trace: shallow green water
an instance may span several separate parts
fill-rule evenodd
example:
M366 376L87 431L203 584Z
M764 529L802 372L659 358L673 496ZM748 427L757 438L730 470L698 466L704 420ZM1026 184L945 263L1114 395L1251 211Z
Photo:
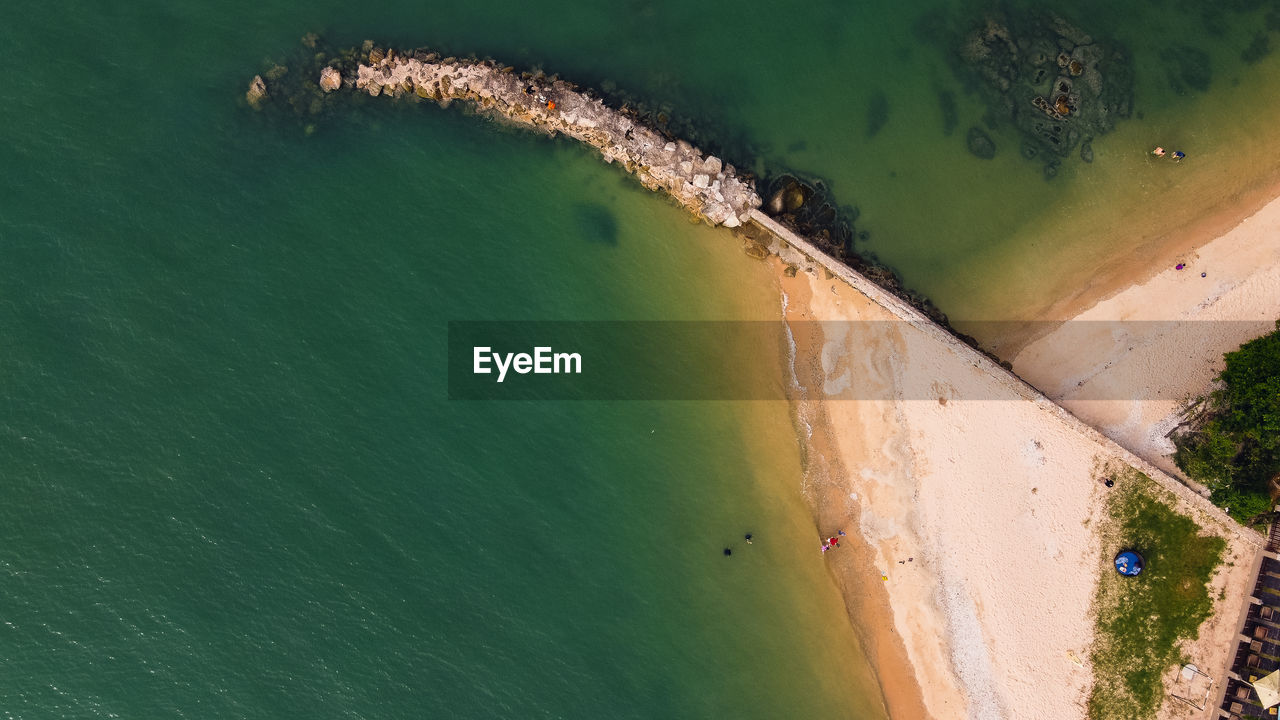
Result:
M241 99L247 79L313 29L343 45L369 37L539 64L587 83L611 81L760 151L761 162L825 175L843 200L860 204L873 249L950 310L965 307L948 270L1031 222L1053 195L1042 183L1010 178L1016 163L977 165L927 110L946 76L938 52L908 33L917 11L827 3L687 3L426 5L409 3L41 4L0 27L0 55L14 72L0 88L0 404L0 477L7 496L0 514L0 705L13 717L882 717L879 698L814 544L815 531L798 493L801 471L785 407L719 403L458 403L445 400L445 329L447 320L723 319L768 310L767 295L739 287L751 268L724 234L689 225L682 213L576 147L503 131L450 111L375 107L329 119L312 135L249 113ZM863 135L868 92L882 86L890 101L889 125L872 139ZM1176 103L1152 91L1151 112ZM750 529L761 539L748 549L736 538ZM924 195L937 214L916 212Z
M29 17L18 50L76 86L49 86L34 76L5 90L0 335L4 336L0 470L7 496L0 515L1 706L13 717L882 717L879 695L816 548L816 532L799 494L800 465L785 406L705 403L465 403L446 400L444 344L447 320L723 319L751 307L732 280L746 256L579 148L500 130L453 112L352 114L311 137L255 116L236 104L247 72L316 20L282 8L274 17L155 6L117 16ZM731 279L707 277L719 265Z

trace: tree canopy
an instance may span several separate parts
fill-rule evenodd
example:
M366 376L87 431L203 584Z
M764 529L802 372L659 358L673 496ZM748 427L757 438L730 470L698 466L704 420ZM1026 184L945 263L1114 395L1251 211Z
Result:
M1280 321L1276 321L1277 330L1250 342L1224 356L1226 367L1218 378L1221 384L1209 397L1206 418L1201 426L1177 439L1176 463L1190 476L1212 489L1214 502L1228 508L1233 516L1245 522L1271 509L1271 480L1280 474Z

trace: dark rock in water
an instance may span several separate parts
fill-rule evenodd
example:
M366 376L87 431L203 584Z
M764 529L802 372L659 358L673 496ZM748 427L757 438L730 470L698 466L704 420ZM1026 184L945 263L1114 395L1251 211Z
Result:
M1045 180L1052 180L1057 176L1060 166L1061 161L1055 158L1049 162L1044 166L1043 173Z
M1243 61L1249 64L1254 64L1269 54L1271 50L1268 37L1264 32L1259 32L1254 37L1250 45L1240 54Z
M958 62L952 66L962 84L976 91L986 104L982 122L989 132L1011 124L1025 138L1018 150L1029 159L1041 159L1050 154L1064 159L1073 156L1082 138L1099 135L1114 129L1116 120L1132 113L1134 73L1132 59L1122 45L1084 32L1053 12L1008 7L1006 11L994 11L972 25L955 41Z
M958 112L957 105L954 93L948 90L942 90L937 94L942 115L944 135L950 136L953 132L958 123Z
M1211 82L1210 58L1204 51L1189 46L1179 45L1163 50L1160 54L1160 59L1165 68L1172 89L1179 94L1184 94L1189 90L1203 92L1208 90Z
M1086 163L1092 163L1094 159L1094 155L1091 143L1091 140L1087 140L1082 143L1080 154L1081 160Z
M807 182L791 175L775 176L762 185L769 200L766 204L766 211L774 215L781 222L837 257L847 257L853 253L852 244L854 236L853 218L857 217L856 209L851 211L836 204L827 188L821 181Z
M918 39L929 45L941 45L948 33L945 15L934 7L929 7L912 23L912 33Z
M585 204L575 205L574 212L575 223L579 232L590 242L610 246L618 246L619 231L617 219L607 206L595 203Z
M1206 3L1200 14L1197 30L1201 36L1208 35L1214 37L1224 37L1228 29L1227 22L1218 3Z
M857 238L862 241L867 241L870 237L870 232L866 230L862 230L857 233Z
M866 137L870 138L878 134L887 122L889 113L889 108L887 96L884 91L878 89L872 95L867 112L867 120Z
M972 126L967 133L966 141L968 150L975 156L982 159L992 159L995 155L996 151L996 147L994 142L987 133L977 126Z
M785 209L785 188L778 190L770 196L764 207L764 211L770 215L777 215L782 213Z
M800 209L803 205L806 199L806 194L803 186L798 183L793 183L787 187L783 196L783 208L785 212L794 212Z

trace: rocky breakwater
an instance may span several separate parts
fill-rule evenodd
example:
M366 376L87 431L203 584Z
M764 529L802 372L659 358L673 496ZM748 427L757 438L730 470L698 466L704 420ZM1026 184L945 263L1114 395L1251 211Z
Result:
M762 203L750 178L739 176L734 167L682 140L669 138L564 80L526 73L522 74L488 60L440 59L437 54L419 50L411 54L374 49L347 73L329 65L322 69L318 82L325 91L355 90L374 96L400 97L407 95L434 100L445 106L455 101L470 103L482 112L536 131L566 135L596 148L607 162L621 164L649 189L665 191L693 213L711 224L737 228Z
M335 52L311 33L302 39L305 51L285 64L276 64L250 82L245 101L256 110L289 109L313 131L314 123L342 95L401 98L415 102L433 101L445 108L458 100L499 121L554 136L560 133L595 147L607 162L621 164L649 189L664 191L700 219L737 230L749 255L766 258L772 247L785 249L787 241L759 222L750 222L762 203L753 178L687 142L651 127L634 111L609 107L591 91L552 76L518 72L491 60L444 58L426 48L405 52L376 48L372 42ZM881 287L911 303L938 324L954 333L943 314L924 297L907 289L893 270L854 250L854 241L868 239L868 231L856 229L857 207L838 208L822 183L806 183L786 174L770 182L768 214ZM976 346L974 339L955 332L962 340Z

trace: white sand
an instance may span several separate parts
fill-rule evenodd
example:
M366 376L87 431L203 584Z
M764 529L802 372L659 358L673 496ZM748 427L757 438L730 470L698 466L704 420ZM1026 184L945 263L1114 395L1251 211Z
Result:
M1013 360L1014 371L1081 418L1138 455L1171 473L1177 472L1169 456L1174 447L1165 436L1179 423L1179 412L1188 399L1205 394L1223 365L1222 355L1273 329L1280 312L1280 197L1230 231L1183 258L1184 270L1169 268L1098 303L1020 351Z
M825 258L809 259L789 248L774 246L803 272L782 280L789 320L847 321L816 333L822 348L798 346L797 374L810 377L810 400L800 408L815 429L811 466L847 493L851 517L874 553L893 616L931 716L939 720L955 718L1083 718L1093 678L1088 656L1095 624L1090 612L1107 552L1098 533L1106 490L1100 481L1103 467L1133 466L1154 478L1152 486L1209 532L1226 536L1234 563L1214 583L1229 590L1200 631L1206 641L1188 647L1190 659L1220 678L1230 635L1234 632L1249 565L1262 538L1237 531L1224 516L1178 483L1116 445L874 287Z

